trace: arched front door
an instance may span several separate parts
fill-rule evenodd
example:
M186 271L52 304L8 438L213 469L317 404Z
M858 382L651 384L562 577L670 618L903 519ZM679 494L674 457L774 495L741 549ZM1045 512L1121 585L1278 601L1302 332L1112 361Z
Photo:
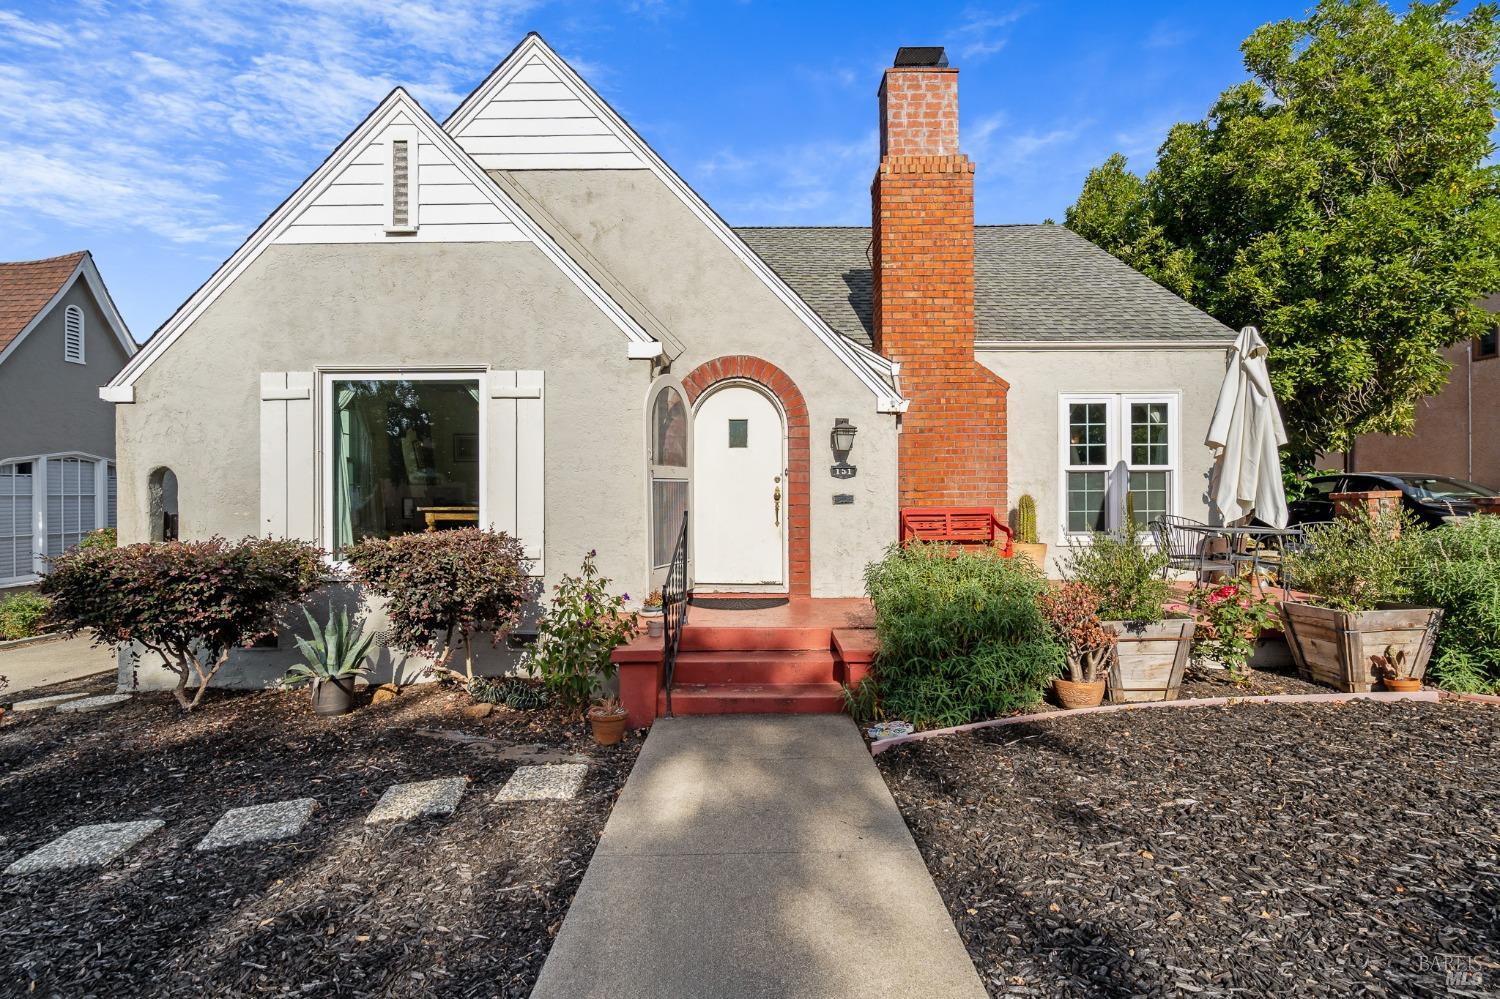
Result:
M695 587L722 590L784 588L788 488L785 458L785 425L779 406L761 390L744 383L729 383L712 390L699 401L693 423L693 500Z

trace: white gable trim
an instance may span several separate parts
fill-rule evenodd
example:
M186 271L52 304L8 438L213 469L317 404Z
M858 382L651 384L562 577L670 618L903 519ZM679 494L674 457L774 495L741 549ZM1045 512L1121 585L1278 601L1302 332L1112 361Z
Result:
M0 351L0 363L4 363L16 350L24 339L56 308L62 299L80 278L85 282L111 330L129 358L136 354L138 347L114 304L90 254L86 253L72 273L61 285L59 289L5 348Z
M133 402L133 384L272 243L276 242L331 183L370 144L372 137L392 124L410 124L423 141L450 155L452 165L465 180L470 181L524 238L538 248L591 300L632 343L652 342L650 335L622 308L486 175L465 151L399 86L370 113L291 196L286 199L173 315L99 394L108 401ZM374 234L386 241L382 228Z
M835 331L733 232L724 220L563 60L535 33L531 33L446 120L443 127L466 147L475 140L468 135L484 110L524 68L544 65L567 91L566 98L580 103L651 170L683 204L707 226L876 396L878 412L899 412L906 408L902 397L884 378L895 376L889 360L857 346ZM579 169L588 167L537 164L534 168Z

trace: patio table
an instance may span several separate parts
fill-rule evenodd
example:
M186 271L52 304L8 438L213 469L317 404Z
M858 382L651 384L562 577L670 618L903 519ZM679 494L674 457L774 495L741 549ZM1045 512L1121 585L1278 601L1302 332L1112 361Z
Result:
M1279 583L1285 591L1288 584L1280 570L1280 564L1286 540L1300 538L1303 532L1297 527L1282 528L1251 526L1212 526L1205 525L1191 529L1203 535L1205 544L1209 546L1215 538L1224 538L1227 544L1227 556L1234 567L1248 563L1251 567L1252 577L1258 578L1262 564L1275 564ZM1268 545L1274 542L1274 555L1268 551Z

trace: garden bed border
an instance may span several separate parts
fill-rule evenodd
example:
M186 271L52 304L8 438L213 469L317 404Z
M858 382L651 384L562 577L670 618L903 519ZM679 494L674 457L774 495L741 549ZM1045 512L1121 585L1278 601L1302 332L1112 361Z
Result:
M1413 692L1334 692L1315 694L1296 694L1225 696L1152 702L1133 702L1019 715L893 737L872 742L869 747L872 756L901 744L981 729L1050 720L1086 714L1149 709L1228 706L1242 704L1305 703L1330 703L1353 700L1397 701L1402 700L1433 702L1444 700L1463 700L1500 706L1500 695L1466 694L1431 689Z

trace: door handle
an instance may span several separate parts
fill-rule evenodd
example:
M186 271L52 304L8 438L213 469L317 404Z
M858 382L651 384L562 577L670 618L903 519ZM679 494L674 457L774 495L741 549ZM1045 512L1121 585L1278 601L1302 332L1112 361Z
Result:
M780 509L782 496L781 481L781 476L776 476L774 480L776 484L773 493L773 500L775 520L774 519L775 526L780 526Z

